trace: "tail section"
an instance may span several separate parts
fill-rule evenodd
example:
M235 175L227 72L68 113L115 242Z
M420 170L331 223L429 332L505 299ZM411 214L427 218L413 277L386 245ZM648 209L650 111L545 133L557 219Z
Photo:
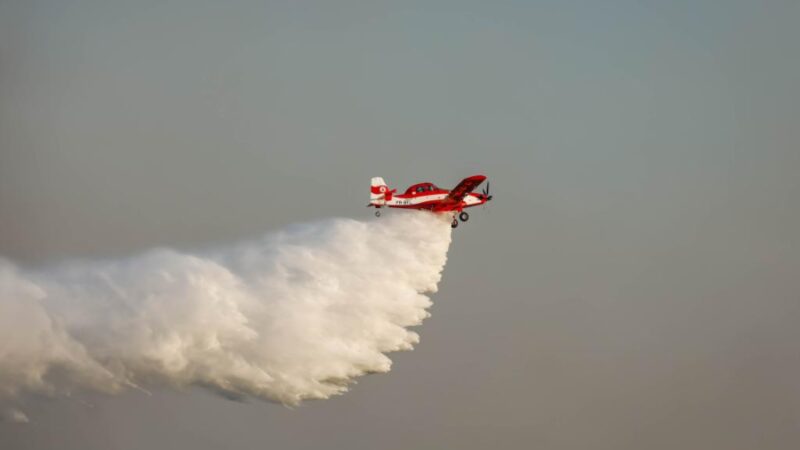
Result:
M393 191L391 191L382 177L374 177L371 179L370 200L370 205L385 205L386 201L391 199Z

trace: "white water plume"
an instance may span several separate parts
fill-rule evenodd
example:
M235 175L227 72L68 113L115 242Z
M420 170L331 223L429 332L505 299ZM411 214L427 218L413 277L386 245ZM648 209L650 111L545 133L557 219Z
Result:
M130 259L68 262L48 270L24 270L0 258L0 404L15 404L27 391L55 395L86 389L112 393L131 387L200 385L232 397L254 397L292 404L342 393L354 378L367 373L389 371L392 362L384 353L412 348L419 336L407 327L421 324L431 303L426 293L436 292L452 235L448 220L426 213L407 213L368 222L340 219L294 226L261 239L200 254L158 248ZM8 408L16 421L28 420L21 412Z

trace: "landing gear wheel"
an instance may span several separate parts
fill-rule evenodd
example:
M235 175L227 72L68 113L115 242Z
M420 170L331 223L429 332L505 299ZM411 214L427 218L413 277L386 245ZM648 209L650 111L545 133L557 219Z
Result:
M375 212L375 216L378 217L382 216L381 215L381 211L380 210L376 210Z
M454 218L451 224L451 228L456 228L458 226L458 222L457 219Z
M463 222L465 222L469 220L469 214L466 212L461 212L459 215L460 220Z

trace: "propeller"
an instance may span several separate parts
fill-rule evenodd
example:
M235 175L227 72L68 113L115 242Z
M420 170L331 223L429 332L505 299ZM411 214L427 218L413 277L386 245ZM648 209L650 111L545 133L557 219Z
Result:
M489 195L490 189L489 190L490 186L489 181L487 181L485 189L482 192L483 195L486 200L487 201L493 200L492 199L493 195Z

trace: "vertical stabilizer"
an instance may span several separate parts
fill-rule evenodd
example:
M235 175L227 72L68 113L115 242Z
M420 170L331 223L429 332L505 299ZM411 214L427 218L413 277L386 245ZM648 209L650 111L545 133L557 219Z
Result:
M374 177L371 179L370 200L370 204L379 205L384 205L387 200L391 198L391 191L386 183L383 178L379 177Z

